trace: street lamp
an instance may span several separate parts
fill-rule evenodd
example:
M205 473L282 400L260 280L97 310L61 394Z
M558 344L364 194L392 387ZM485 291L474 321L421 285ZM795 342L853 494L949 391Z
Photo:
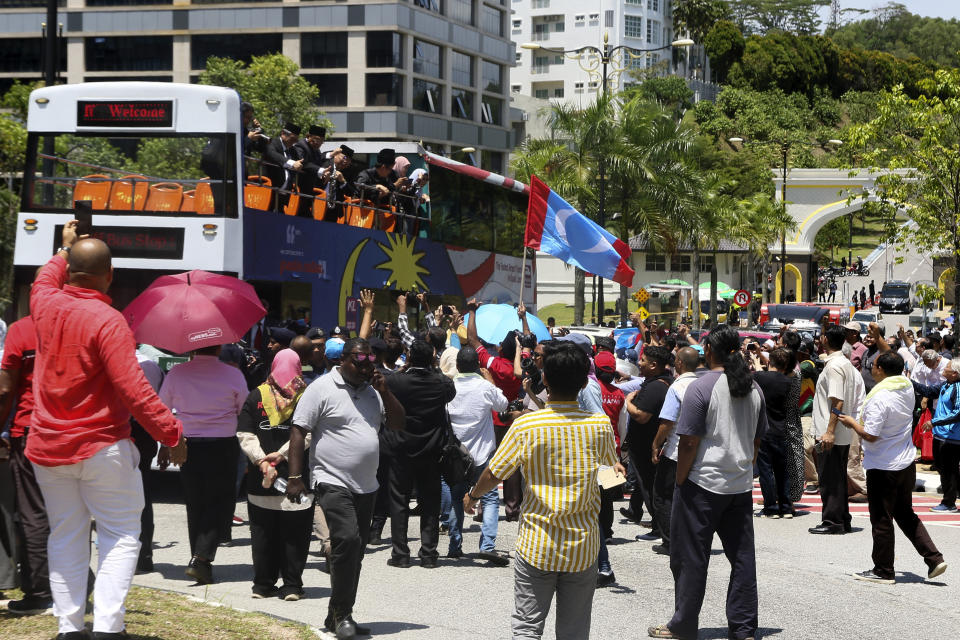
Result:
M780 145L782 156L781 177L781 204L784 222L781 233L780 276L780 290L779 303L783 304L785 299L786 251L785 247L786 227L786 190L788 171L788 162L789 152L792 146L797 145L820 146L819 143L807 143L785 142ZM741 137L731 137L727 140L733 145L739 144L744 145L749 144ZM826 144L833 146L839 146L843 144L843 140L835 139L829 139ZM802 291L797 293L802 297Z
M599 74L601 82L601 95L606 95L608 88L608 80L615 80L619 85L619 78L628 67L628 63L644 57L650 53L675 48L687 48L695 44L691 38L682 38L672 41L669 45L648 49L640 49L623 45L611 47L609 43L609 34L605 31L602 48L590 45L568 50L545 47L535 42L521 43L521 48L534 51L541 50L551 53L563 55L570 59L576 60L580 67L593 79ZM599 192L598 223L605 228L605 198L606 192L605 157L601 152L598 163L600 188ZM621 284L620 295L620 321L625 327L627 319L627 288ZM599 324L603 325L604 311L603 280L599 278L597 305L599 309L597 316ZM608 73L608 66L613 69Z

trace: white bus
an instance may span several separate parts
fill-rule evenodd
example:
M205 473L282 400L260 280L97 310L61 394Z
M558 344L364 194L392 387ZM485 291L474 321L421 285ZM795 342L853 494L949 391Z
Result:
M18 315L25 314L29 288L36 267L45 263L59 244L62 225L73 218L75 200L92 202L94 235L110 245L118 272L112 292L120 307L160 274L196 269L242 275L242 221L237 204L242 201L240 133L242 129L239 96L234 90L215 86L143 82L106 82L55 86L34 90L29 98L27 151L14 259Z

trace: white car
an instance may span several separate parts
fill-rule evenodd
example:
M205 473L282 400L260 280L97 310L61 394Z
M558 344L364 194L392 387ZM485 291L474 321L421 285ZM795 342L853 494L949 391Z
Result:
M881 330L885 329L884 324L882 320L883 316L877 309L867 309L855 312L851 319L851 320L859 323L861 328L860 330L862 334L868 333L870 323L875 322L880 326Z

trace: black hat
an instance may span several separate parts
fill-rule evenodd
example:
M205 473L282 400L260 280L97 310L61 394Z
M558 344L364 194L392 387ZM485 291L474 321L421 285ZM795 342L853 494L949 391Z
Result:
M346 156L352 158L354 154L354 150L346 145L340 145L339 148L342 153Z
M244 358L243 348L236 344L230 343L222 346L219 358L220 361L225 363L239 365L243 362Z
M345 331L338 325L331 329L330 334L331 337L336 336L340 336L345 335Z
M307 338L312 340L317 339L325 339L326 337L325 331L319 327L313 327L308 330L306 334Z
M269 330L269 338L279 343L285 347L288 347L290 343L296 334L292 331L288 329L280 327L271 327Z
M376 161L378 165L393 165L395 161L396 157L396 153L394 149L389 148L381 149L377 156Z
M380 352L387 350L387 344L382 338L374 337L368 340L371 351Z
M283 129L288 132L296 135L300 135L301 131L301 127L295 124L289 122L284 124Z
M308 130L308 135L318 136L322 137L326 137L326 131L325 127L320 126L316 125L311 125Z

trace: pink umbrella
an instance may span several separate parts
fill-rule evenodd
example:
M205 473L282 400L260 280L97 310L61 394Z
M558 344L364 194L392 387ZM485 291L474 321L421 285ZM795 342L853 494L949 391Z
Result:
M266 314L252 285L233 277L196 270L185 273L160 277L130 303L123 313L137 340L177 353L183 353L205 347L234 342L240 339L249 328Z

